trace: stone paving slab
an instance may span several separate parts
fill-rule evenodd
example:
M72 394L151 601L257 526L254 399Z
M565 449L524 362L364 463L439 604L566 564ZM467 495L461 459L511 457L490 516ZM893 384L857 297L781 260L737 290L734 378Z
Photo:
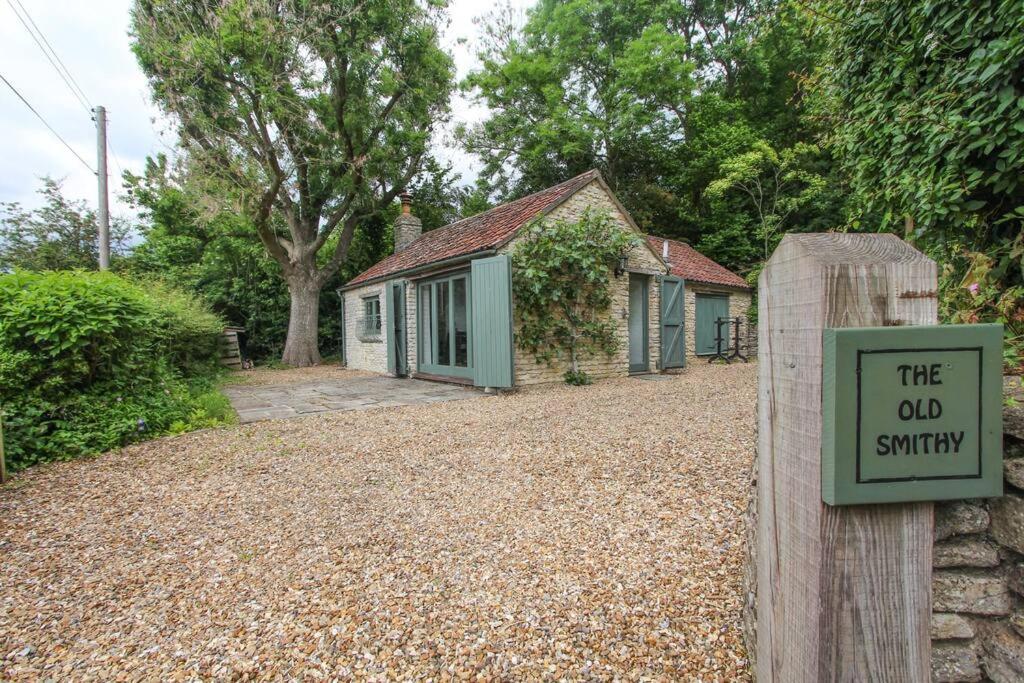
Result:
M241 423L296 417L318 413L423 404L479 397L484 393L472 388L413 379L403 379L380 376L356 376L344 379L335 378L298 383L273 385L234 385L225 387L224 391L238 415Z

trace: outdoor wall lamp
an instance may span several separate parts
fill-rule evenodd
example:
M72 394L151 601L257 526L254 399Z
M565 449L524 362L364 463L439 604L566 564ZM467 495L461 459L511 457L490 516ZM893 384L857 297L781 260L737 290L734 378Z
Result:
M617 263L614 270L614 274L616 278L617 278L624 274L628 266L628 254L624 254L619 256Z

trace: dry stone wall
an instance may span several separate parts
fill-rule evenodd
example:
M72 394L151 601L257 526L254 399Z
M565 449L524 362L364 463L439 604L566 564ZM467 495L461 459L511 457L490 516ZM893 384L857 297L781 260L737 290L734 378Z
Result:
M936 683L988 682L1017 683L1024 681L1024 389L1019 378L1007 378L1008 407L1004 410L1004 495L998 499L943 501L935 504L932 592L933 611L930 627L932 646L932 680ZM743 614L744 633L752 671L756 660L756 568L755 543L757 493L756 466L752 475L751 498L745 518L748 531L747 561L743 581L745 600Z
M941 502L935 505L935 541L933 549L932 679L944 683L991 681L999 683L1024 681L1024 406L1024 398L1019 379L1007 379L1007 386L1010 405L1004 413L1004 496L997 499Z

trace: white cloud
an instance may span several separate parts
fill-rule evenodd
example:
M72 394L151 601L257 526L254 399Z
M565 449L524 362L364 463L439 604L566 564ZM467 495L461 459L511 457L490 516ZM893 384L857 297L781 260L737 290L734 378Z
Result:
M165 151L174 139L166 133L169 123L150 101L148 87L131 49L128 31L131 0L90 0L82 3L57 0L21 1L84 91L91 105L104 105L108 111L108 125L112 212L124 214L130 210L118 200L120 169L141 172L146 156ZM19 201L28 206L37 206L38 177L46 175L64 179L67 196L96 204L96 178L66 149L4 85L0 83L0 126L5 132L0 138L0 201ZM0 71L75 150L94 168L96 161L94 121L61 80L17 18L8 3L0 3ZM444 46L454 54L460 80L475 66L479 29L473 20L494 10L498 4L455 0L450 5L451 22L445 32ZM480 121L487 112L457 92L453 96L453 122L439 136L443 158L452 162L466 183L475 180L479 164L461 150L451 138L455 123ZM532 0L512 0L519 11L532 4Z

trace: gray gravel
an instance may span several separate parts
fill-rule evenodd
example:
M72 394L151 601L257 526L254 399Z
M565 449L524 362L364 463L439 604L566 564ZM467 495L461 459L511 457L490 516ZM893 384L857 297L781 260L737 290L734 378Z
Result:
M0 678L20 680L371 679L626 679L743 680L749 678L740 633L740 578L745 534L741 523L754 447L755 367L696 365L671 381L613 380L582 388L543 387L515 395L265 422L162 439L92 459L35 468L0 491Z

